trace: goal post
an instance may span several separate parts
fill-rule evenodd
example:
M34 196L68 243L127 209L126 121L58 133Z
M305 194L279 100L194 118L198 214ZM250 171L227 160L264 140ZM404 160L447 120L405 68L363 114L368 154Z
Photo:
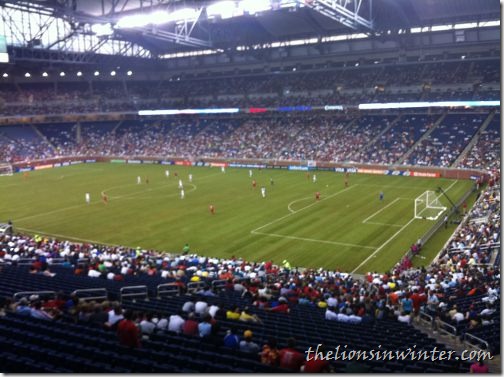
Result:
M443 206L443 205L434 191L426 191L415 199L415 203L414 214L416 219L424 219L436 221L448 207Z
M13 174L13 169L11 164L5 163L0 163L0 176L12 176Z

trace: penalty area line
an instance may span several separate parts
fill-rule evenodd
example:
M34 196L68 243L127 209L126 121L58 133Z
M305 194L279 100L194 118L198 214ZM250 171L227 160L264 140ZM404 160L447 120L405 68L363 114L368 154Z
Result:
M354 274L372 258L398 235L417 218L414 217L410 220L395 233L387 240L381 245L371 254L353 270L352 269L351 274ZM455 180L452 184L450 184L448 188L443 191L448 192L458 181L459 180ZM439 194L438 198L441 196Z
M384 207L378 210L368 217L361 222L364 223L365 223L372 218L387 208L392 205L399 200L401 199L399 198L397 198L395 199Z
M281 238L297 240L312 242L330 244L351 247L368 249L375 250L376 248L374 247L355 244L324 240L315 239L284 235L273 233L269 233L253 231L251 233L255 235L261 235L274 237Z
M295 214L311 207L322 201L326 200L338 195L351 189L356 186L358 185L356 184L323 198L320 200L301 208L300 209L293 212L288 213L288 214L274 220L251 231L250 233L255 233L259 230L264 228L277 222L282 220Z

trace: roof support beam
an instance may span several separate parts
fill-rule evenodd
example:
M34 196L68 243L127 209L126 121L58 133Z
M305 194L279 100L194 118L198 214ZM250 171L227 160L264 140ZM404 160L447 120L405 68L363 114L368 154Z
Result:
M369 31L373 31L372 10L372 0L368 0L369 6L369 20L359 14L363 9L362 4L365 0L315 0L305 3L306 6L318 12L355 30L367 29Z

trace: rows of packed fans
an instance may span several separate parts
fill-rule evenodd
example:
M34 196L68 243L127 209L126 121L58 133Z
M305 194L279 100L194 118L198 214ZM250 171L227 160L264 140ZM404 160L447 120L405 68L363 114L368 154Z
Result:
M3 126L0 130L0 161L28 161L59 156L171 156L190 158L251 158L285 160L311 160L341 162L391 164L496 169L500 168L499 148L500 142L500 114L484 111L479 113L417 114L376 115L354 114L350 115L316 114L301 116L261 116L238 118L178 118L153 121L133 121L72 124L46 124L34 126Z
M419 62L401 65L355 66L326 71L303 71L250 75L240 75L206 78L182 77L178 76L154 82L146 81L96 81L92 83L83 80L75 82L61 82L56 85L50 82L33 84L27 83L10 84L1 83L0 108L3 115L73 113L117 111L136 111L143 108L162 107L271 107L300 105L313 106L322 106L330 104L348 104L353 105L366 102L464 100L491 100L500 98L499 83L500 65L498 59L474 60L464 60L441 62Z

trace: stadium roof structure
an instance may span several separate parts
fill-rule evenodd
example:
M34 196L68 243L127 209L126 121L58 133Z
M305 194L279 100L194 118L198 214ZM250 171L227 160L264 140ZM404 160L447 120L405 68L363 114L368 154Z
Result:
M370 35L399 32L417 27L460 23L497 22L500 18L500 3L495 0L260 0L38 0L27 1L0 0L0 13L4 29L0 29L0 36L4 34L10 49L41 50L75 54L77 62L83 62L89 54L102 54L152 58L156 58L191 52L203 54L267 43L284 43L291 41L313 40L352 33L364 33Z

